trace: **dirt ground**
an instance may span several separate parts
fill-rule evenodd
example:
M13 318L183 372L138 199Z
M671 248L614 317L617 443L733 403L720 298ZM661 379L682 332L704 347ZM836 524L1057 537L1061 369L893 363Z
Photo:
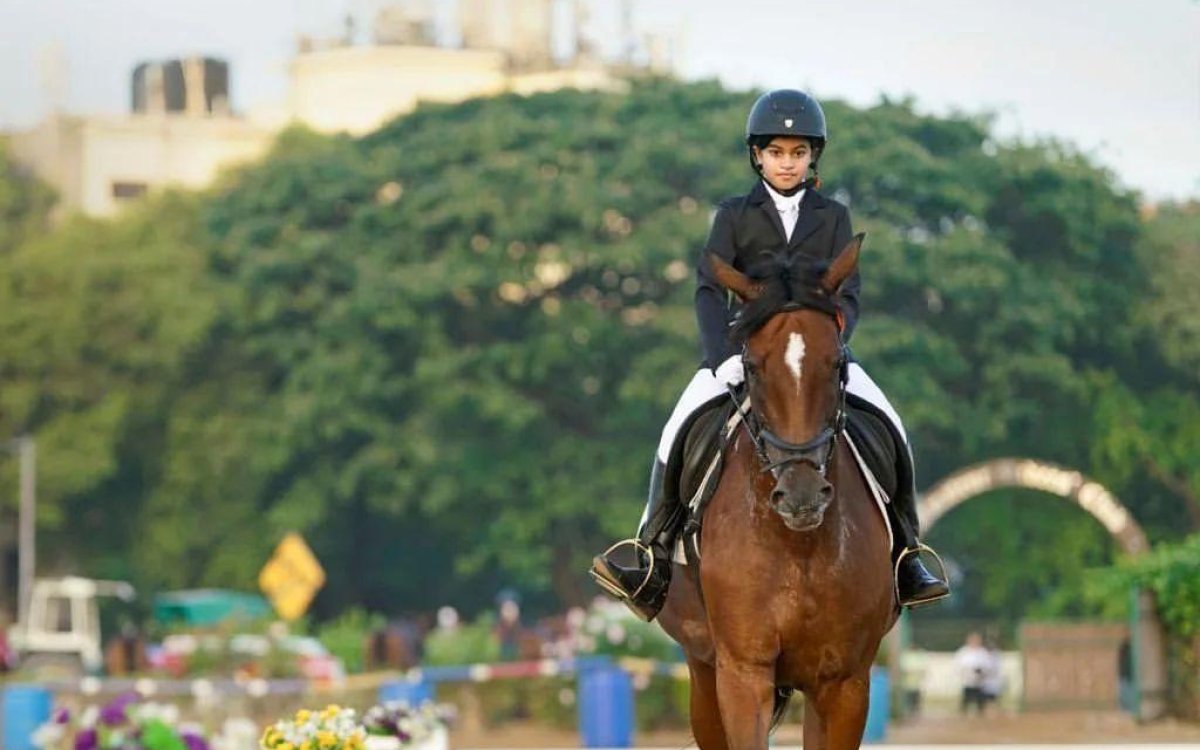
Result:
M1200 725L1182 723L1169 720L1141 726L1126 715L1086 712L1055 712L1014 714L962 718L955 716L930 717L890 726L886 742L900 744L980 744L1079 743L1129 744L1140 743L1200 743ZM513 723L501 727L470 731L464 729L450 733L451 748L579 748L579 735L574 732L553 730L533 725ZM641 747L675 748L694 747L690 733L680 732L638 733L634 743ZM774 745L799 746L801 739L801 727L789 725L781 728L774 738Z

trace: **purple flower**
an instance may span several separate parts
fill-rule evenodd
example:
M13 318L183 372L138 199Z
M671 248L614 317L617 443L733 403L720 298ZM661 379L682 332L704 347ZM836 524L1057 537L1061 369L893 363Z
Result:
M119 696L101 709L100 714L100 722L108 726L117 726L127 721L126 708L130 705L138 701L141 697L135 692L128 692Z
M209 750L209 746L206 740L201 736L195 733L186 730L182 735L182 740L189 750Z
M123 705L119 706L110 704L103 707L100 712L99 719L102 724L109 726L118 726L126 721L125 707Z
M96 729L87 729L79 732L76 736L74 746L74 750L97 750L98 746L98 737Z
M52 718L53 724L64 725L70 722L70 711L66 708L59 708L54 713Z

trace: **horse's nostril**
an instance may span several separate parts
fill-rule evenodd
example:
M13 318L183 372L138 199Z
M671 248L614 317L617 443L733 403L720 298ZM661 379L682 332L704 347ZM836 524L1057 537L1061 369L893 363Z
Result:
M775 489L771 494L771 501L773 505L780 505L786 500L786 493L780 489Z
M827 483L819 489L819 497L822 502L827 502L832 499L833 490L832 486Z

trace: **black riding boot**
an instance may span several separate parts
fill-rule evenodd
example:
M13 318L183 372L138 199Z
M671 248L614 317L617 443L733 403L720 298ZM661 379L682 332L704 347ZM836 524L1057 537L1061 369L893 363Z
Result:
M649 621L655 617L665 602L671 575L670 553L683 512L674 497L669 497L665 487L665 465L656 458L651 474L646 522L640 530L637 538L618 543L604 553L593 558L590 575L606 592L621 600L641 619ZM621 550L629 550L622 556L633 558L628 564L615 562Z
M888 509L895 535L893 550L896 590L900 606L916 607L932 603L947 597L950 592L948 584L932 574L925 566L920 558L919 551L922 547L918 540L919 526L916 503L915 475L911 453L905 446L897 460L908 464L901 467L896 495L888 505Z

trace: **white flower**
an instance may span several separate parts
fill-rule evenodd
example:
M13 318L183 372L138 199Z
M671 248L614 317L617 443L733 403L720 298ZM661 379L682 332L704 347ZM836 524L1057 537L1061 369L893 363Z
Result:
M31 736L31 740L35 746L43 748L50 748L59 743L63 738L65 731L64 725L51 722L40 725Z
M606 632L606 637L610 644L620 644L625 640L626 634L626 630L622 625L615 623L608 625Z

